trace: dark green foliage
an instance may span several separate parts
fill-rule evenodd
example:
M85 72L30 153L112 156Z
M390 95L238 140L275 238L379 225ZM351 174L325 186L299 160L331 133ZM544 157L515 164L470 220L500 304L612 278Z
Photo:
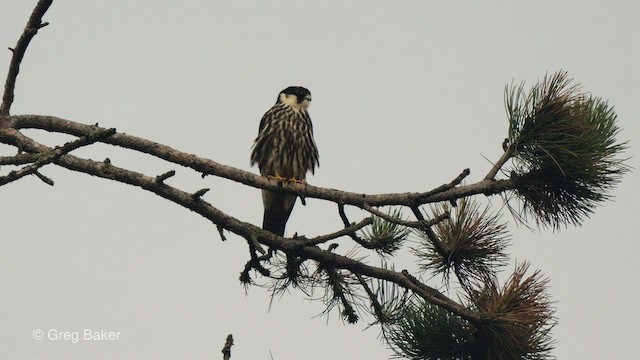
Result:
M421 247L414 252L424 261L422 266L435 272L443 274L447 282L452 269L462 285L467 285L474 280L481 280L494 275L498 268L507 262L508 258L504 251L508 243L505 224L499 223L499 216L488 213L488 208L480 211L479 206L475 201L469 198L462 198L458 206L452 209L448 201L431 210L435 213L451 212L451 217L437 224L433 229L444 246L446 253L442 254L437 251L432 242L422 231L416 231L421 238Z
M399 356L414 359L455 360L487 359L492 360L539 360L552 358L549 353L552 348L552 341L549 335L550 330L555 324L553 310L545 293L547 280L541 279L538 271L525 279L528 264L519 265L504 287L500 288L495 279L488 279L482 290L474 290L468 298L469 308L477 312L482 320L478 323L472 323L437 306L421 300L416 300L406 307L396 323L390 326L386 334L388 341Z
M412 359L473 359L477 345L474 333L475 329L466 321L439 307L423 301L416 301L405 308L397 323L393 325L387 333L387 341L394 347L394 351L401 357Z
M504 287L500 288L495 279L490 279L486 282L482 291L473 293L470 299L473 307L486 318L483 322L479 332L486 359L506 360L515 359L525 359L538 360L551 358L550 352L552 348L553 341L549 333L556 322L553 316L554 311L546 293L548 280L541 278L541 274L538 270L525 279L525 274L528 269L528 263L524 263L517 266L513 274L507 281Z
M401 288L394 284L378 279L369 278L363 286L368 294L370 301L370 306L362 308L375 317L376 321L372 324L381 324L383 331L387 325L397 322L403 315L406 308L413 300L414 294L407 290ZM388 268L383 259L381 268Z
M559 72L535 85L527 95L522 86L512 87L506 93L506 106L510 124L509 133L509 149L514 160L511 176L517 183L516 194L522 203L521 214L523 218L532 215L537 224L554 228L569 224L580 225L585 217L592 213L595 205L610 197L605 193L616 185L627 168L617 156L626 148L626 143L618 143L615 138L619 131L614 110L606 101L580 92L578 85L572 85L565 72Z
M372 215L373 223L370 228L365 228L362 232L363 238L367 240L373 245L373 248L380 256L391 255L400 248L402 244L406 239L410 232L408 228L393 222L387 221L376 215ZM390 218L401 220L402 213L400 209L393 209L388 212Z

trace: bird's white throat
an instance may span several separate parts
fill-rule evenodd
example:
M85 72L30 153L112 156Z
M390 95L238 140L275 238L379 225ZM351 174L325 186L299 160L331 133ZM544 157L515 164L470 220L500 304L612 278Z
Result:
M298 103L296 95L290 94L281 93L280 96L280 101L285 104L290 106L304 108L302 109L306 109L308 108L310 103L310 99L306 98L300 103Z

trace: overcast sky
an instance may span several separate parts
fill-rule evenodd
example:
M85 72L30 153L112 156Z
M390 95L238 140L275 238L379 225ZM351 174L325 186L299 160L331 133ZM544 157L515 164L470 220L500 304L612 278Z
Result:
M361 192L425 191L452 179L464 168L472 169L468 182L481 180L500 154L507 127L503 101L504 86L512 81L533 83L546 73L564 69L594 95L608 99L618 112L622 140L630 140L629 165L639 168L637 148L640 88L640 4L636 1L435 2L419 1L267 1L67 0L54 2L44 20L51 23L34 38L23 61L12 113L53 115L79 122L111 127L248 171L250 150L261 116L273 104L279 91L290 85L305 85L314 95L310 110L322 166L308 181L315 185ZM11 359L218 359L228 332L236 338L231 359L387 359L392 353L378 340L378 328L365 329L369 318L353 326L343 324L336 312L322 317L323 305L294 290L271 303L267 290L253 286L246 295L237 278L248 257L246 242L234 235L221 242L214 225L193 213L143 190L47 165L42 172L56 181L52 188L32 176L0 188L2 236L0 243L0 358ZM503 216L514 236L510 250L513 262L527 260L548 277L560 324L554 330L558 359L638 359L638 232L637 172L632 172L582 227L535 231L516 226L507 212ZM190 170L100 144L74 153L153 175L174 169L179 173L169 183L188 191L211 187L204 199L232 215L259 225L263 214L259 190L208 177L204 180ZM341 225L335 206L311 199L304 208L298 204L287 227L289 233L314 235L338 230ZM14 46L37 0L0 0L0 48ZM53 340L46 337L51 332L120 331L119 339L111 341ZM69 138L33 131L28 134L49 145L62 144ZM6 73L11 53L0 51L0 73ZM402 256L394 268L415 268L414 259ZM497 212L502 204L499 197L488 199ZM1 155L12 155L15 149L0 145ZM38 341L31 336L39 328L46 338ZM365 215L354 210L352 222ZM340 249L351 249L346 239Z

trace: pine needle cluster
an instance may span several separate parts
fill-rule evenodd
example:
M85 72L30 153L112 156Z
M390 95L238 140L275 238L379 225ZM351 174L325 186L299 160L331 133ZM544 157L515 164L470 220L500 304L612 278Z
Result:
M376 215L372 215L373 222L370 228L365 228L362 232L362 237L371 243L372 248L381 256L393 255L396 251L400 249L410 233L408 228L396 223L388 221ZM388 210L388 216L395 219L402 220L402 213L400 209L397 208Z
M609 198L606 192L618 183L622 174L629 170L617 156L626 149L626 143L618 143L615 138L619 131L614 110L605 100L580 92L579 85L573 85L565 72L561 71L545 78L527 93L522 85L507 89L505 99L509 122L508 151L512 152L515 166L511 169L512 179L517 181L516 194L522 203L521 214L523 219L531 215L538 225L549 226L555 229L567 224L580 225L585 217L591 214L595 205Z
M549 333L555 322L549 300L546 295L547 279L541 279L539 271L526 278L527 263L517 266L513 274L502 288L493 277L482 289L471 292L468 298L469 308L477 312L481 320L477 323L473 323L437 306L419 299L406 306L402 315L394 325L389 327L385 337L398 356L413 359L464 360L480 359L501 360L540 360L553 358L550 354L553 342Z
M471 198L463 198L458 202L458 206L453 209L448 202L442 203L432 209L433 214L447 212L451 213L450 217L434 226L434 230L443 245L445 253L438 251L431 240L424 232L418 231L421 246L415 250L416 255L424 261L422 267L436 273L442 274L447 282L452 270L461 284L466 285L473 281L481 280L491 276L509 260L505 252L509 238L507 234L505 224L499 223L499 216L489 213L488 208L481 210L479 204Z

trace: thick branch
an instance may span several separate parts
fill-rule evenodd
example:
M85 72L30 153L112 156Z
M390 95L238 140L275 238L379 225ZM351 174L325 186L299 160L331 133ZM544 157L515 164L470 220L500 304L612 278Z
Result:
M40 159L42 154L36 153L22 153L14 156L0 156L0 165L17 165L28 164L33 163Z
M317 187L311 185L301 186L294 186L286 182L280 182L210 160L182 152L167 146L141 138L120 133L116 133L104 141L106 143L146 153L176 164L188 167L204 174L212 175L232 180L252 187L276 191L282 191L310 198L316 198L363 208L367 204L371 206L402 205L411 207L429 203L452 200L471 195L480 194L490 195L515 188L516 184L511 180L485 180L469 185L456 186L468 173L468 169L459 175L453 182L443 185L431 191L419 193L414 192L379 194L364 194ZM11 126L17 129L33 128L79 136L83 136L99 127L86 125L50 116L30 115L11 116Z
M47 23L42 23L42 18L52 3L52 0L40 0L37 4L32 13L22 34L15 47L11 50L13 53L9 68L8 74L5 83L4 92L0 109L0 116L4 116L9 115L10 109L14 99L14 92L16 79L20 69L20 65L31 39L35 36L39 29L49 24Z

